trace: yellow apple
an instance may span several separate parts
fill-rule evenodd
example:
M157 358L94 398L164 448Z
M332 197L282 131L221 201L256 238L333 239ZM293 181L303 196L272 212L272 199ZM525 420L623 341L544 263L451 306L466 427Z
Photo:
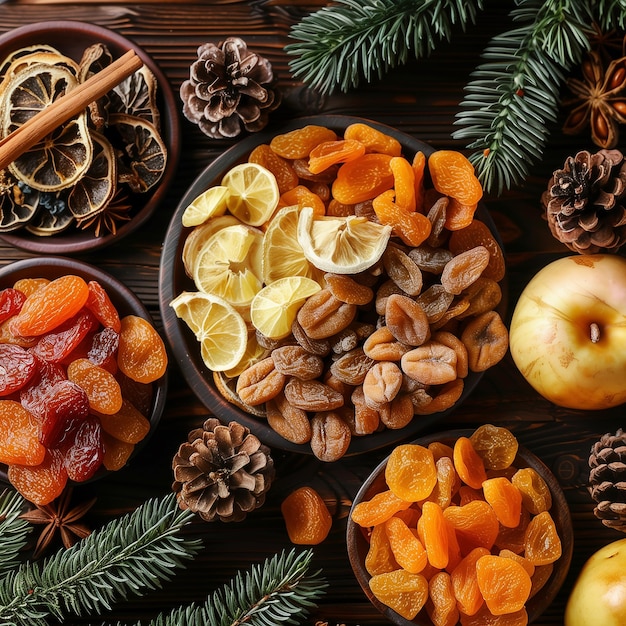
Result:
M565 626L624 626L626 622L626 538L611 543L601 548L590 557L583 567L568 599L565 615Z
M577 409L592 410L609 408L626 402L626 259L616 255L571 255L552 262L539 271L525 287L514 309L510 327L510 350L515 364L526 380L545 398L560 406Z

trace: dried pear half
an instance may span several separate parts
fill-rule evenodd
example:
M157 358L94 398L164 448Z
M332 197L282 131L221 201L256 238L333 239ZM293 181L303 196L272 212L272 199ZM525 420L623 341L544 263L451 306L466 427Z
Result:
M87 171L72 188L68 195L67 204L70 211L79 223L94 216L101 211L105 209L115 194L117 185L117 172L115 151L108 140L103 136L95 131L91 131L91 135L93 147L93 155L91 164Z
M91 163L92 153L92 145L87 122L87 113L83 112L59 127L16 159L9 167L12 174L33 188L42 191L54 192L72 185L83 176ZM2 113L1 124L2 136L6 136L15 130L66 92L77 87L78 80L70 70L60 65L33 64L20 71L9 80L0 103Z
M118 164L118 181L129 185L132 191L138 193L144 193L153 187L162 177L167 161L167 149L158 131L149 121L139 117L123 114L117 114L109 116L109 128L118 136L115 140L111 138L112 144L121 152Z
M8 172L4 171L0 173L0 232L8 232L16 230L24 226L32 220L36 212L39 201L39 192L33 190L30 194L25 194L20 187L17 180Z

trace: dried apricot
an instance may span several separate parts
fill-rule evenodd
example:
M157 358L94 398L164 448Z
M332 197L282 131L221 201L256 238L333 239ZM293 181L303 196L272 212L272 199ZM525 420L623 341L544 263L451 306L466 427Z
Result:
M477 582L486 604L492 614L499 615L518 612L523 609L531 591L531 579L527 571L517 561L496 555L485 555L478 559L476 564Z
M40 288L48 284L50 281L49 279L41 277L35 278L30 277L26 277L18 280L14 283L13 288L21 292L26 296L29 296Z
M167 353L163 340L152 325L145 319L135 315L127 315L121 319L121 331L117 359L120 370L130 378L139 382L147 383L156 381L165 374L167 367Z
M418 573L422 571L428 562L426 550L421 542L404 521L394 516L385 522L385 527L391 549L397 563L404 569L412 573Z
M390 156L400 156L402 151L401 143L389 134L381 131L367 124L359 122L355 122L347 126L344 132L344 138L357 140L365 146L367 152L374 152L386 154Z
M39 440L39 426L34 416L19 403L13 400L2 399L0 403L0 431L3 435L0 439L0 463L37 466L43 461L46 450Z
M520 522L522 503L522 497L520 491L506 477L494 477L484 481L482 487L485 499L490 505L494 511L499 522L505 527L514 528L518 526Z
M385 469L385 479L391 491L399 498L408 502L415 502L426 499L432 491L437 481L437 472L432 453L428 448L415 444L402 444L394 448L389 456Z
M112 374L105 369L93 363L87 358L79 358L70 363L67 369L68 379L80 386L86 392L89 402L89 406L91 410L98 413L111 415L116 413L121 409L123 400L120 385Z
M481 547L491 550L498 535L499 524L496 516L489 504L483 500L474 500L462 506L449 506L443 512L444 518L455 530L462 554L467 555L474 547Z
M531 519L526 529L524 545L524 555L529 561L535 565L545 565L556 562L561 556L562 552L562 546L560 538L553 519L548 511L543 511Z
M385 524L381 523L373 527L370 537L369 547L364 562L366 569L371 576L400 569L400 567L396 561L391 547Z
M362 156L365 152L365 146L360 142L354 139L347 139L345 138L332 141L326 141L319 144L313 148L309 154L309 171L314 174L320 173L329 167L338 163L344 163Z
M337 139L336 133L331 129L321 126L312 124L290 131L276 135L270 140L270 146L273 151L280 156L287 159L299 159L308 157L312 149L317 145L326 141L333 141Z
M323 499L317 491L309 486L303 486L290 493L281 504L281 512L286 526L290 541L295 544L304 545L316 545L325 540L329 533L332 525L332 517Z
M410 212L405 209L394 201L394 190L387 190L378 195L373 198L373 207L376 214L381 223L391 226L393 235L398 237L408 246L418 246L426 240L430 234L431 230L431 223L426 216L418 212Z
M351 515L352 520L357 524L363 527L375 526L384 522L391 517L397 512L401 510L407 509L411 506L411 502L400 498L389 489L378 493L368 500L362 501L356 504L353 509Z
M248 161L260 165L271 172L274 176L278 185L279 193L282 194L296 186L299 182L299 178L293 166L290 161L280 156L267 144L260 144L253 149L248 157Z
M472 205L476 203L482 198L483 190L480 182L475 175L473 165L462 153L452 150L439 150L432 153L428 159L429 170L434 187L438 192L456 199L466 205Z
M102 436L103 454L102 463L105 468L110 471L116 471L124 467L128 461L135 448L135 445L119 440L103 431Z
M58 449L50 449L45 452L44 460L36 466L16 465L9 465L8 476L9 480L22 496L36 505L41 506L48 504L61 494L67 483L68 478L62 454Z
M109 295L99 282L95 280L88 281L89 294L85 305L96 317L101 324L106 328L111 328L118 334L121 329L121 324L118 312Z
M490 554L488 549L483 547L476 547L469 552L453 570L450 575L454 594L457 600L457 605L461 613L465 615L472 615L476 614L485 601L478 584L476 566L479 559Z
M459 613L456 598L453 590L451 578L449 573L445 571L440 571L432 576L429 580L429 601L426 606L427 613L435 626L456 626L459 619Z
M301 208L307 206L313 208L314 215L325 215L326 211L326 207L324 201L316 194L307 187L303 185L297 185L283 193L280 198L279 207L296 205Z
M129 400L123 399L121 407L118 411L112 414L98 414L104 431L117 439L130 444L137 444L145 438L150 430L150 422Z
M429 564L438 569L443 569L448 566L449 556L449 540L448 525L444 516L444 512L438 504L430 501L425 501L422 507L422 514L419 518L417 528L419 537L426 550Z
M393 157L390 161L389 165L394 177L394 183L395 201L398 206L407 211L412 212L416 210L415 172L411 164L405 158L401 157Z
M497 311L490 311L472 318L466 325L461 334L461 338L468 351L470 369L475 372L487 370L503 359L508 349L508 330Z
M471 443L474 449L481 458L486 469L501 470L510 467L514 461L518 451L519 445L517 439L509 429L489 424L483 424L476 429L469 437Z
M485 468L482 460L475 450L469 438L463 436L457 438L454 445L453 454L453 459L456 470L459 476L464 483L475 489L480 489L483 483L487 478Z
M489 251L490 257L489 262L483 273L484 277L489 278L497 282L501 281L504 277L505 273L505 261L503 251L488 226L481 220L474 218L469 225L461 229L455 230L451 233L448 245L451 252L455 255L470 249L478 245L484 246Z
M413 574L402 569L380 574L372 577L369 582L370 589L378 600L406 619L413 620L426 603L428 596L428 583L425 577L420 574Z
M531 514L536 515L550 509L552 504L552 498L550 490L547 484L540 474L535 469L530 467L518 469L512 479L512 483L518 488L521 493L523 505Z
M416 210L422 212L424 211L424 200L425 192L424 179L426 163L426 158L424 153L418 150L415 154L411 164L414 172L414 184L416 203Z
M342 164L332 185L332 196L344 204L354 204L372 199L393 187L393 176L389 164L392 157L379 153L367 153L362 156L347 163Z

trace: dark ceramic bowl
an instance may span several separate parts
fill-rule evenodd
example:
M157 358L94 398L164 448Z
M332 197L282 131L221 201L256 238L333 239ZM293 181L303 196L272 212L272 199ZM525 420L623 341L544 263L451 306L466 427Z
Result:
M550 510L562 543L562 556L555 562L551 577L542 589L526 603L526 608L530 624L537 619L554 600L565 580L571 563L573 547L573 529L570 511L563 491L556 478L546 465L535 455L520 444L517 456L513 464L517 468L530 467L537 471L548 485L552 496L552 506ZM371 602L389 622L401 626L433 626L424 608L413 621L408 620L378 600L371 591L369 585L370 575L365 567L365 559L370 546L364 529L352 521L351 512L358 503L369 500L376 494L388 489L384 474L388 458L387 456L372 472L362 485L353 501L350 514L348 517L346 539L348 556L355 576L365 594ZM463 436L469 437L473 430L459 430L434 433L411 442L425 446L433 442L438 441L453 447L457 438Z
M18 280L26 278L45 278L50 280L70 274L79 276L87 281L97 280L105 290L121 317L128 315L134 315L145 319L154 325L151 315L136 295L121 282L106 272L84 262L64 257L40 257L15 262L0 268L0 290L10 287ZM150 431L143 440L136 445L130 457L129 462L143 449L158 426L165 406L168 384L168 377L167 373L152 384L149 412L144 413L150 421ZM101 467L91 480L105 476L110 472ZM6 472L0 474L6 481ZM0 465L4 470L5 466Z
M272 447L311 455L310 445L291 443L275 432L265 420L247 412L227 401L216 388L212 373L203 362L198 341L184 322L178 319L169 303L183 291L196 291L194 284L187 276L181 259L185 240L191 229L183 227L181 219L185 208L201 193L208 188L219 183L226 172L235 165L246 160L252 149L261 144L269 142L273 136L312 124L329 127L341 135L348 125L357 122L364 122L396 138L402 145L406 156L410 158L419 150L428 155L435 151L432 147L400 131L379 123L354 117L338 115L301 117L274 129L269 129L247 137L215 159L195 180L180 201L168 228L161 257L159 282L160 292L160 306L166 334L175 359L181 369L186 381L202 403L217 417L225 422L235 420L245 425L264 442ZM466 378L463 394L454 407L444 412L414 418L408 426L395 430L388 429L377 433L361 437L353 437L347 455L362 453L411 438L434 422L440 419L464 401L480 380L482 373L472 373ZM487 223L499 241L493 221L484 206L479 206L477 217Z
M92 229L81 230L72 226L65 231L51 236L41 236L30 233L25 228L0 234L0 238L18 248L40 254L62 255L75 254L100 249L120 240L136 230L148 220L162 201L172 181L177 168L180 152L180 123L178 113L178 103L165 76L153 60L135 43L111 30L89 23L59 20L36 23L20 27L0 35L0 61L12 52L21 48L38 44L49 44L74 60L79 60L85 48L96 43L106 44L114 59L133 49L155 76L158 84L157 94L161 125L161 134L168 152L166 168L159 182L148 192L140 194L128 194L132 206L130 213L131 219L119 224L115 235L109 233L96 237Z

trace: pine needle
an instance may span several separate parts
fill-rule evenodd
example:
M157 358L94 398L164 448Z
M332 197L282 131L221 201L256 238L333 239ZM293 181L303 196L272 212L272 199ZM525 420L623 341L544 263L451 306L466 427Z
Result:
M28 522L19 517L24 511L27 502L18 492L6 489L0 496L0 577L15 569L20 563L20 551L26 546L27 540L32 528Z

